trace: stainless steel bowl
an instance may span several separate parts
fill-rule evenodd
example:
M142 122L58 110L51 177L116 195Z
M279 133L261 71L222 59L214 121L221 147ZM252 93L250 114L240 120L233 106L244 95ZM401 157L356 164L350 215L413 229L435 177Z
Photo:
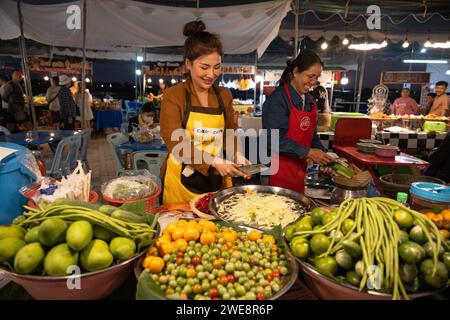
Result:
M226 200L233 195L239 193L245 194L247 191L247 189L260 193L265 193L278 195L285 196L295 201L300 205L303 206L306 212L317 206L315 202L309 198L297 192L287 189L279 187L260 185L249 185L247 186L242 186L225 189L216 193L215 196L210 199L209 207L214 216L221 220L231 223L235 223L236 222L227 219L222 216L219 212L220 205ZM247 225L250 227L258 228L261 226L255 225ZM301 214L299 212L299 217Z
M295 258L287 245L286 250L286 254L289 265L288 266L289 273L285 280L282 284L282 286L279 291L272 296L269 300L275 300L279 298L287 292L292 287L296 280L298 275L299 271L298 265ZM138 281L140 276L144 270L142 267L142 263L146 256L141 256L136 262L134 268L134 275ZM264 231L262 230L242 225L238 225L235 227L246 229L250 231L252 230L256 230L264 233ZM194 220L189 218L182 218L185 220ZM160 297L163 299L170 300L166 297ZM284 243L280 245L286 245Z

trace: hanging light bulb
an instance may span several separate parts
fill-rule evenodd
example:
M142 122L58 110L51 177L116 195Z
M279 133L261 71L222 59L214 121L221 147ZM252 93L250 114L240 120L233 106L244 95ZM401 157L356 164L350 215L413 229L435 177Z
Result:
M348 38L347 39L346 35L342 41L342 44L345 46L347 46L349 43L350 42Z
M150 79L149 77L147 80L148 83L151 83L152 81L151 77Z
M85 80L86 83L89 83L90 82L90 78L86 77Z
M161 77L159 80L159 83L163 83L164 81Z
M432 45L429 39L426 39L428 40L424 43L424 47L430 47Z
M328 45L326 41L324 41L321 45L321 49L324 50L326 50L328 47Z
M422 53L426 53L427 49L425 48L423 48L419 51Z
M408 48L410 44L407 39L408 38L406 38L402 45L403 48Z
M137 57L137 61L139 62L143 62L143 56L138 55Z
M136 75L140 76L142 73L143 72L139 69L136 69L135 71Z
M74 75L74 77L72 77L72 81L75 82L77 81L77 79Z
M177 82L176 79L171 79L171 84L175 84Z
M46 81L50 80L49 79L49 78L46 74L46 77L45 75L43 79Z
M341 85L347 85L349 81L349 80L346 74L344 74L344 75L341 79L340 81Z

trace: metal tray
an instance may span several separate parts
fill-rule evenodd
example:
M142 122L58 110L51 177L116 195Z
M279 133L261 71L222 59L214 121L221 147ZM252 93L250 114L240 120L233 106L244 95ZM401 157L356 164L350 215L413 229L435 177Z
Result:
M210 199L209 205L210 209L214 216L221 220L231 223L236 223L225 218L218 212L221 204L230 197L235 194L240 193L247 193L247 189L260 193L265 193L278 195L285 196L295 201L302 206L303 206L306 212L310 211L312 208L317 207L317 204L311 199L297 192L287 189L279 187L270 186L262 185L249 185L245 186L241 186L225 189L216 193L215 196ZM257 228L262 228L257 225L247 225L250 227ZM301 214L299 212L299 217ZM241 225L243 223L238 223Z

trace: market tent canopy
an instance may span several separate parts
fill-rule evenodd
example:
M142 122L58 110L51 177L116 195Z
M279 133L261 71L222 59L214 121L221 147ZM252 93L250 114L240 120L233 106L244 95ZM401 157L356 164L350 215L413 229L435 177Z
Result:
M226 53L233 54L249 53L256 50L260 57L270 43L277 35L282 20L290 9L291 0L280 0L235 6L203 8L170 7L134 1L118 0L89 0L87 4L87 29L86 49L109 50L124 46L130 47L158 47L183 45L185 38L182 33L184 24L198 18L202 19L210 32L220 34ZM66 23L72 13L67 13L68 7L72 5L82 8L82 1L76 1L47 5L22 4L25 37L44 44L56 46L82 48L82 28L72 30L68 28ZM2 0L0 4L0 39L6 40L20 37L17 3L11 0Z

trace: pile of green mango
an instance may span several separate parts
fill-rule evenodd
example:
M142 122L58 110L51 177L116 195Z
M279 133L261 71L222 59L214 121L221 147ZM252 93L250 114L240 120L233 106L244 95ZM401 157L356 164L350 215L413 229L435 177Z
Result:
M129 259L136 254L136 245L134 240L119 236L108 230L99 226L94 226L86 221L67 222L59 218L49 217L39 225L26 230L16 225L0 226L0 265L4 266L19 274L55 276L64 276L72 274L74 266L78 266L85 272L92 272L102 270L109 267L115 263Z

